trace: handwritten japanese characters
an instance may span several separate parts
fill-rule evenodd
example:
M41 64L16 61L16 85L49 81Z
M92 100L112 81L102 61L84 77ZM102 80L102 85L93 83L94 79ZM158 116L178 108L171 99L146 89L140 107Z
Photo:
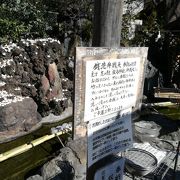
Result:
M137 88L139 76L140 64L140 58L123 58L121 59L115 59L107 60L109 59L100 60L96 60L86 61L86 73L85 96L85 102L84 121L88 121L100 117L105 116L112 113L117 112L130 107L134 106L136 101Z
M123 178L123 172L124 168L125 160L126 159L123 158L119 159L108 165L98 170L95 175L94 180L122 180Z
M95 120L89 121L88 126L88 167L90 166L99 160L108 155L113 153L117 153L126 149L132 146L133 141L132 139L132 135L131 114L131 109L127 109L122 111L118 114L112 114L102 118L99 118Z

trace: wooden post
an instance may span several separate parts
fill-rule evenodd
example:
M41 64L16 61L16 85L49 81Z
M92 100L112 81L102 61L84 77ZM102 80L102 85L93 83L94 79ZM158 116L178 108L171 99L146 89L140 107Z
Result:
M93 47L120 47L121 30L122 22L123 2L123 0L95 0L95 10L94 23L93 42Z

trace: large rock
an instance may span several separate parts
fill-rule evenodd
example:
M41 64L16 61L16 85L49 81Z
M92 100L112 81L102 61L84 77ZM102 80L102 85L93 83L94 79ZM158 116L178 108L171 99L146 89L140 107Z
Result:
M59 155L43 165L41 169L41 173L39 173L44 180L86 180L86 176L87 156L87 140L86 138L82 138L74 141L72 140L68 142L67 146L61 149Z
M11 94L6 93L5 91L1 91L0 110L0 131L13 131L17 132L22 131L27 131L29 130L36 124L40 121L40 117L37 112L37 106L33 99L29 98L24 98L20 96L16 96Z
M35 175L33 176L32 176L26 179L27 180L43 180L43 178L39 175Z
M55 98L62 99L63 97L62 86L60 77L59 76L59 75L56 64L54 63L50 64L49 63L48 70L48 76L49 82L51 86L51 90L47 96L49 96L46 98L51 99Z
M74 140L68 142L67 145L67 146L73 150L73 152L75 152L77 157L78 157L81 163L85 165L86 165L87 159L87 138L85 137L84 137Z
M54 39L49 38L45 39L28 40L22 40L17 44L13 43L6 45L0 46L0 81L6 85L0 85L0 91L4 90L17 95L27 96L32 98L36 103L38 107L37 109L41 116L47 116L51 113L56 115L60 115L65 109L68 105L68 101L72 100L73 86L73 61L69 60L63 56L61 43Z
M44 74L41 78L41 82L42 96L44 96L44 98L47 94L50 88L50 84L48 79Z
M80 159L79 158L73 150L67 147L61 149L61 153L55 158L50 161L43 166L42 171L42 175L43 179L56 180L85 180L86 178L86 165L80 163Z

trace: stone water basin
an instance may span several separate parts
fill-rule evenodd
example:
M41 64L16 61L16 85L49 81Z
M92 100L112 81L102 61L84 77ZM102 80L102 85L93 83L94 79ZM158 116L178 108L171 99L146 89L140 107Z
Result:
M20 180L24 179L35 172L38 169L45 163L49 160L56 156L56 153L63 147L57 138L53 138L53 139L47 141L37 146L30 149L30 150L23 153L14 157L8 159L2 162L0 162L0 179L7 180ZM21 137L19 137L12 141L5 142L0 144L0 153L3 153L21 145L32 141L33 140L45 135L50 134L51 128L61 125L66 122L69 122L73 120L70 116L68 119L62 120L57 122L53 122L45 125L45 124L35 131L31 132L31 133ZM69 134L65 134L61 136L61 141L66 142L68 137L71 135Z

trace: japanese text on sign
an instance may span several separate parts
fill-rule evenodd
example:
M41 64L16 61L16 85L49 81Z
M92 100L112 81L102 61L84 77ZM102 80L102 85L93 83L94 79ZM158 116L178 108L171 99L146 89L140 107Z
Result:
M110 115L104 118L98 119L91 121L89 121L88 128L88 166L90 166L97 161L110 154L119 152L124 150L132 146L133 141L132 139L132 135L131 112L129 108L128 110L124 110L117 115L118 116L112 115Z
M123 175L124 165L125 161L124 158L122 158L117 160L111 164L106 166L103 168L102 168L96 172L94 179L95 180L121 180L123 179Z
M100 60L86 61L86 76L85 99L85 104L84 121L88 121L100 117L134 106L136 101L137 88L139 76L140 66L140 58L122 58L124 59Z

